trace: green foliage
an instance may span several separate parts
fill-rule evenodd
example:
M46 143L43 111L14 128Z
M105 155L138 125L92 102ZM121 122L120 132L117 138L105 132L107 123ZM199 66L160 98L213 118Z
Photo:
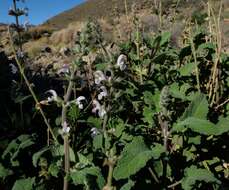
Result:
M216 184L220 184L220 181L215 178L213 174L206 169L197 168L196 166L192 166L190 167L185 169L185 176L182 180L182 188L186 190L192 190L197 182L201 182L202 181L206 183ZM200 186L199 188L201 188Z
M19 161L18 163L17 157L22 150L27 148L34 144L33 138L32 135L22 135L17 138L11 141L5 150L2 155L2 159L5 159L6 157L10 158L10 159L12 166L19 166Z
M101 174L100 169L98 167L90 166L92 167L88 167L74 171L71 173L71 177L73 181L74 184L77 185L81 184L87 186L91 188L95 187L95 185L96 184L92 183L94 177L99 188L100 189L102 189L105 184L105 181L102 175Z
M135 182L131 180L128 180L128 184L127 182L126 184L122 186L120 190L131 190L132 186L133 188L135 184Z
M12 190L33 190L34 188L33 189L33 185L35 182L35 177L32 178L22 179L17 180L14 184Z
M188 128L197 133L205 135L221 135L229 131L228 120L227 118L222 118L218 124L213 124L213 123L206 120L192 117L189 117L183 121L179 122L173 127L173 131L177 131L179 132L184 131Z
M127 178L139 171L140 169L144 167L151 158L158 159L163 152L165 151L163 147L164 146L162 146L158 144L151 150L146 146L142 137L135 137L133 141L131 143L127 144L122 153L121 154L121 158L118 162L117 165L114 170L114 178L117 180Z
M4 180L5 178L13 173L11 170L7 169L0 163L0 178Z
M201 119L205 119L207 117L208 111L208 103L205 95L203 94L199 94L197 93L193 98L193 99L189 105L190 106L186 109L181 118L181 120L183 120L189 117L193 117Z

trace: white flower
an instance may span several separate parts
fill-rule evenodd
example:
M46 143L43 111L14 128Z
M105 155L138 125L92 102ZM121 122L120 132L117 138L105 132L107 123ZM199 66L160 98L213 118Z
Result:
M78 106L79 109L83 109L83 106L82 101L87 99L83 96L79 96L75 101L75 102Z
M49 93L53 96L48 97L47 100L49 102L57 101L56 102L58 101L58 97L56 91L51 89L52 90L47 91L47 93Z
M106 97L108 94L107 90L105 86L101 86L100 89L101 91L98 95L98 100L102 100L104 98L102 97Z
M105 116L106 112L105 108L103 107L105 106L101 106L99 102L97 100L93 100L92 105L93 103L93 107L92 112L96 114L97 112L100 118L103 118Z
M107 112L106 111L104 107L105 106L102 106L98 113L99 117L102 118L106 115Z
M11 68L11 72L12 74L16 74L18 71L17 67L13 64L11 62L9 65Z
M68 125L66 121L64 121L64 123L62 125L62 134L68 134L70 131L70 127L68 127Z
M100 134L99 130L98 129L94 127L95 128L93 128L90 130L91 134L92 139L93 138L99 134Z
M99 85L102 81L106 80L106 78L103 72L99 70L94 72L95 84Z
M127 61L127 59L126 55L122 54L118 57L117 62L117 66L119 67L121 71L125 70L127 66L125 62Z
M70 72L69 65L68 64L64 64L61 69L60 68L57 72L57 74L61 75L59 74L69 74Z

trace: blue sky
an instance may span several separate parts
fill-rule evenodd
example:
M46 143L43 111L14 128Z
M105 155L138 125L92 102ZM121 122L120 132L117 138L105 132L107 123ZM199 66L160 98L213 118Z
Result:
M56 15L77 5L85 1L86 0L25 0L25 3L18 3L18 7L25 8L23 7L28 7L29 9L29 14L28 19L31 25L32 24L36 24L34 25L40 24L47 20L47 19ZM8 10L11 5L12 7L12 0L0 0L0 23L11 23L15 19L10 16L8 16ZM21 23L22 23L27 19L23 17L23 18L20 19Z

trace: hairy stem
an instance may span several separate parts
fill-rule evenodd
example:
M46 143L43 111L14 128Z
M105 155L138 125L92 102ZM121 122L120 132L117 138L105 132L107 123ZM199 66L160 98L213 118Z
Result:
M63 190L68 190L68 180L67 178L69 174L70 170L70 166L69 149L70 145L69 144L69 136L68 134L64 134L64 168L65 173L64 180ZM75 66L71 74L70 80L68 86L67 91L64 97L64 102L62 106L62 116L61 118L62 122L62 126L64 126L67 121L67 104L70 99L72 91L73 91L74 81L73 83L75 72Z
M38 107L39 112L40 112L45 123L55 142L56 141L57 143L57 139L49 123L47 118L46 117L44 112L41 107L36 95L32 88L32 87L24 72L24 70L20 61L17 56L16 50L15 50L12 38L12 35L10 34L10 30L8 27L8 32L9 34L11 47L13 51L13 53L15 57L16 62L19 69L20 73L24 80L33 98L35 102Z

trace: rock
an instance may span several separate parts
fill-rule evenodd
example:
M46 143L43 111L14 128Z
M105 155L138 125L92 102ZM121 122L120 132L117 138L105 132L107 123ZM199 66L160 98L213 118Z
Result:
M51 48L47 46L48 47L44 47L41 51L43 53L52 53L52 49Z
M71 50L70 49L66 47L62 47L59 52L60 52L60 54L64 56L68 56L71 55Z

